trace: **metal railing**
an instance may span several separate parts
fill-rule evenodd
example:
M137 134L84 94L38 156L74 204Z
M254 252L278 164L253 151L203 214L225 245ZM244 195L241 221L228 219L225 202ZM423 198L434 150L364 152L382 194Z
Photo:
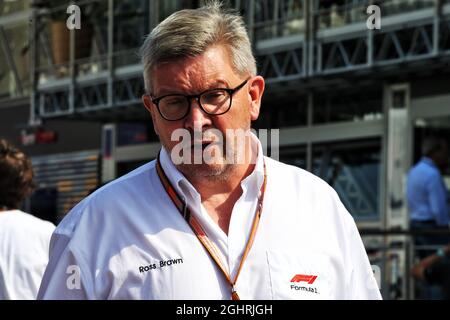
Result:
M305 0L255 0L254 16L250 17L254 22L253 26L256 41L281 37L287 36L304 34L306 30Z
M432 245L415 245L414 241L415 237L422 236L450 236L450 230L432 229L422 231L412 230L390 230L368 229L361 229L360 232L365 244L372 266L375 266L380 271L379 280L379 284L383 299L390 300L409 300L421 298L423 288L429 286L425 282L417 281L411 276L411 269L423 256L422 251L431 254L447 243Z

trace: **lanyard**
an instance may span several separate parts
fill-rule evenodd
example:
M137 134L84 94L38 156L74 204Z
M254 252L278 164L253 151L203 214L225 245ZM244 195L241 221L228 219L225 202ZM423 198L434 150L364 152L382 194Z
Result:
M251 230L250 236L247 243L242 257L239 266L235 279L232 281L229 273L228 273L221 260L216 245L207 237L206 233L196 218L191 214L190 210L171 184L164 171L160 163L160 157L158 153L158 158L156 162L157 173L168 195L183 217L187 222L197 237L221 271L230 285L231 287L231 296L232 300L241 300L235 289L235 285L243 266L245 260L253 244L260 219L267 178L265 162L264 165L264 181L261 187L258 197L258 201Z

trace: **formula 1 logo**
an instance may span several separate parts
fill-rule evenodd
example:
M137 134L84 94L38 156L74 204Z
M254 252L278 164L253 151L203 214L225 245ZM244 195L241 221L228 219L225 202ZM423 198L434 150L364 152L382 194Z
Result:
M296 274L291 280L291 282L306 282L309 284L313 284L317 277L316 275L312 275Z

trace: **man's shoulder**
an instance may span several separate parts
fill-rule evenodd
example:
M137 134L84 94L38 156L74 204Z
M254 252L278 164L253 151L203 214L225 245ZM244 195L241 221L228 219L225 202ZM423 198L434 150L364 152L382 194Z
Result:
M354 219L345 207L335 189L323 179L303 169L277 161L269 158L266 162L268 166L268 182L270 178L273 181L272 188L277 197L286 197L281 203L294 203L296 208L303 208L297 211L303 217L307 217L311 223L316 223L321 222L316 227L331 233L340 228L349 232L353 232L354 224ZM328 223L321 223L326 220ZM272 175L269 169L272 169Z
M62 235L70 236L80 223L81 220L86 219L98 221L105 220L108 213L110 219L118 207L125 205L131 200L135 201L144 194L145 190L148 190L151 185L151 177L155 170L155 160L143 165L123 176L106 184L85 198L74 207L70 211L58 225L56 229L55 233Z
M422 160L415 165L411 168L408 174L408 178L410 183L418 183L423 184L429 182L430 182L436 179L440 179L441 175L438 169L437 168Z
M46 220L41 219L31 214L25 213L24 211L24 216L27 217L28 222L32 229L35 229L36 226L38 230L39 229L42 233L50 233L55 229L55 225L51 222Z
M155 172L155 161L151 161L120 177L112 181L111 181L94 192L85 199L93 202L98 201L111 200L113 201L119 199L118 195L122 192L126 192L132 190L138 189L145 185L149 183L151 175Z
M26 232L28 234L42 234L47 235L52 233L55 227L51 222L41 219L29 213L18 210L14 210L10 212L10 213L6 222L9 228L13 228L15 227L19 228L22 232Z
M439 172L438 168L430 161L432 160L422 159L421 159L412 167L410 171L411 173L432 174L438 174Z

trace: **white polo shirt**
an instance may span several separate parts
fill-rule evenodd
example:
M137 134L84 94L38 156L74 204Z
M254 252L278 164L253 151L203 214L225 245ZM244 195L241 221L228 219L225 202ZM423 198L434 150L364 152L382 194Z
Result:
M48 254L50 239L55 227L52 223L37 218L19 210L0 211L0 300L32 300L36 299L38 290L48 261Z
M171 201L162 185L156 172L154 160L100 189L77 205L58 226L52 237L50 259L38 296L42 299L230 299L230 287L223 275ZM380 294L362 242L353 219L343 206L334 190L319 178L301 169L264 157L267 169L267 183L261 219L253 246L246 260L235 288L242 299L381 299ZM185 199L193 214L197 217L209 237L218 247L223 260L234 277L249 235L257 201L256 196L263 180L263 159L261 146L258 140L258 158L254 171L240 183L243 191L233 210L227 236L209 216L202 205L197 191L175 167L163 148L161 154L161 164L172 184Z

